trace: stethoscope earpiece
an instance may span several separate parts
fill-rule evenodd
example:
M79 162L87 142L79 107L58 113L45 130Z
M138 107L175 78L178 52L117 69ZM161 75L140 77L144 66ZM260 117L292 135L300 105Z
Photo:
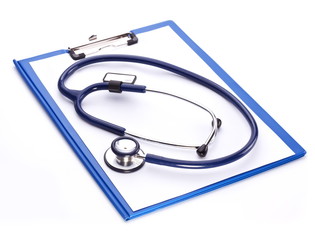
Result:
M140 148L140 144L134 138L123 136L124 137L119 137L112 141L111 147L105 152L104 156L104 160L107 166L116 171L123 173L128 173L136 171L140 169L145 163L144 158L144 152Z

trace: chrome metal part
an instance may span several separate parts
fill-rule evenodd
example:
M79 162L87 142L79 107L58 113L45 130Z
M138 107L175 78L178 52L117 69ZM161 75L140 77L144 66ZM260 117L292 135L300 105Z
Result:
M105 39L97 40L97 36L96 35L92 35L89 39L90 42L76 47L69 48L69 53L71 57L75 60L78 60L84 58L89 55L94 54L100 51L105 48L110 47L117 47L125 45L132 45L138 42L138 39L134 33L125 33L123 34L111 37Z
M120 81L124 83L134 84L137 78L137 76L135 75L129 74L115 73L109 72L107 73L106 73L103 79L104 82L115 81Z
M140 149L138 153L136 155L130 156L128 155L124 157L118 157L110 148L105 152L104 157L104 161L107 166L113 170L118 172L125 173L130 173L138 170L143 167L143 166L145 162L144 160L145 156L144 152Z
M209 113L212 119L212 129L209 135L204 144L208 145L212 142L213 142L217 134L219 128L218 125L218 119L213 112L213 111L195 102L179 96L169 93L161 91L146 89L146 92L150 92L167 95L173 97L174 97L192 104L204 110ZM189 148L197 149L203 144L199 145L189 145L185 144L177 143L161 140L151 138L139 135L126 130L125 133L127 135L138 138L144 140L156 143L172 146L176 147Z

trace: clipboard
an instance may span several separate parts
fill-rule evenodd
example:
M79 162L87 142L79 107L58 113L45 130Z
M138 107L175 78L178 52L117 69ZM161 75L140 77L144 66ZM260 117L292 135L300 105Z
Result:
M261 144L253 154L233 165L214 170L191 170L194 171L167 169L159 166L157 170L149 167L145 177L140 171L133 175L124 175L113 173L102 164L102 160L98 160L91 144L89 146L84 130L82 135L78 126L84 124L80 120L69 118L68 111L64 107L62 101L56 98L58 91L56 78L55 82L44 80L46 71L56 72L53 66L46 61L57 59L64 59L68 64L71 54L74 62L83 56L73 51L78 49L64 49L21 60L14 60L14 63L22 77L49 115L88 171L123 218L129 220L157 210L186 200L258 174L300 158L307 153L271 116L235 81L174 22L166 21L132 30L129 32L137 37L131 36L131 43L129 34L119 35L118 41L127 36L127 47L120 50L124 53L128 47L131 52L136 52L145 45L146 38L150 39L150 43L145 46L141 53L150 54L148 48L160 48L155 57L162 57L167 53L166 60L175 63L185 56L186 52L195 58L198 66L202 64L202 72L211 71L212 76L236 95L252 112L263 130ZM265 139L268 134L276 141L275 148L279 145L279 154L272 153L273 149L264 146ZM160 192L169 183L172 178L176 183L161 197L154 194ZM143 189L125 187L131 182L140 183ZM182 53L172 54L175 45L186 50ZM100 129L86 130L98 136ZM146 192L157 198L144 197ZM152 39L158 43L164 41L164 45L156 45ZM183 82L182 89L190 87ZM170 38L174 39L174 46L169 42ZM190 67L191 63L187 62L184 67ZM183 185L192 185L187 188L181 185L181 180ZM257 159L261 159L257 163L253 163ZM125 68L131 70L130 65ZM145 185L144 180L150 182ZM121 67L113 66L114 69ZM177 83L184 80L179 79ZM134 190L136 196L132 195ZM58 72L56 76L62 72Z

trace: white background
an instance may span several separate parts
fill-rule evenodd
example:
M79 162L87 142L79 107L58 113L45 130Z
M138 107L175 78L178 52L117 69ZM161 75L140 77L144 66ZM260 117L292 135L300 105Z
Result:
M159 239L163 238L190 239L314 239L315 208L313 136L314 132L314 71L315 41L314 28L315 16L312 1L194 1L187 3L180 1L102 1L76 1L10 1L0 4L1 41L0 76L1 91L0 102L0 239L124 239ZM168 19L172 19L202 48L212 57L270 113L309 153L304 158L268 172L199 197L125 223L80 162L21 78L12 63L12 58L21 59L80 43L95 33L119 33Z

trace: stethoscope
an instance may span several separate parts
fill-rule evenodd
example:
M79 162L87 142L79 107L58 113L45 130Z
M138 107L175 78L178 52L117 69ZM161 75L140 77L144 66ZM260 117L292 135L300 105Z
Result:
M133 172L141 168L145 162L172 167L194 169L212 168L217 167L231 163L243 157L253 149L258 137L258 128L254 118L241 101L224 88L210 80L180 67L155 59L140 56L126 55L101 55L87 58L78 61L66 69L62 74L58 82L58 88L63 95L73 101L75 109L78 114L82 119L95 126L120 136L113 141L110 148L105 151L104 160L107 166L113 170L124 173ZM222 123L211 110L186 98L166 92L148 89L143 85L138 85L133 83L115 80L96 83L89 86L81 90L68 89L65 85L65 81L75 72L82 67L101 62L129 62L149 65L169 71L195 82L217 93L235 106L244 117L250 126L251 133L248 141L242 148L226 156L214 159L206 160L185 160L169 158L148 153L146 154L141 150L139 142L134 138L138 138L164 144L181 147L194 148L200 157L205 157L207 153L209 144L213 142ZM177 98L195 105L201 108L209 113L212 119L212 129L208 137L204 143L199 146L192 146L161 141L145 137L129 132L125 128L95 117L83 110L82 105L83 100L90 94L96 91L103 91L105 90L116 93L129 92L140 93L153 92L166 95Z

